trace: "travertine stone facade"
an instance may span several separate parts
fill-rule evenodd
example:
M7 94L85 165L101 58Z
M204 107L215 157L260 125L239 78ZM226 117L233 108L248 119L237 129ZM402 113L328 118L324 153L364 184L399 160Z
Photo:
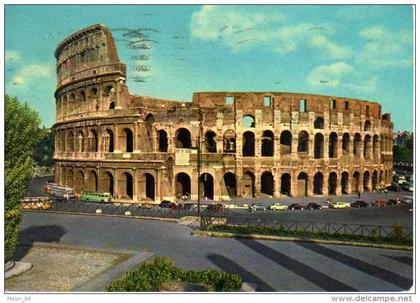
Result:
M126 83L125 65L120 62L110 31L102 25L95 25L78 32L64 40L56 49L58 86L55 93L57 121L54 127L56 133L55 170L57 182L75 188L76 192L86 190L111 192L116 200L142 201L149 200L171 200L186 196L196 199L198 186L197 147L201 142L201 197L221 201L234 197L339 195L376 190L392 183L392 124L389 114L381 114L381 104L347 98L294 93L270 92L206 92L194 93L192 103L130 95Z

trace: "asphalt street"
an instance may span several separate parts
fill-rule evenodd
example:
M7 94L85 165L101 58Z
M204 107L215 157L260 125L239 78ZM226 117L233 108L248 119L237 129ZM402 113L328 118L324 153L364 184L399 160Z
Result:
M150 251L159 256L170 256L180 267L194 269L218 268L239 274L245 281L257 284L260 291L302 292L375 291L379 292L408 290L412 286L413 268L413 252L392 250L297 242L263 241L239 239L208 238L191 236L191 228L186 225L149 220L126 218L70 215L48 213L25 212L21 234L22 243L43 242L57 242L70 245Z

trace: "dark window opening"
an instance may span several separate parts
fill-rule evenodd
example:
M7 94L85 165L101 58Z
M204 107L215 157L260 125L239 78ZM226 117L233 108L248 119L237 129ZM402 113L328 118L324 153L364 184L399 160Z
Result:
M255 137L254 133L250 132L245 132L243 135L243 148L242 152L244 157L248 157L247 156L251 157L255 156Z

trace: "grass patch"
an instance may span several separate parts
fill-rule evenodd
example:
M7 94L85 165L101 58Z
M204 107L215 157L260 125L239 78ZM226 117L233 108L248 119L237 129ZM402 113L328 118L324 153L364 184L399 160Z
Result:
M237 274L229 274L220 270L212 269L201 271L186 270L177 268L171 259L164 257L157 257L150 263L144 263L136 270L128 272L120 279L111 283L106 289L111 292L146 292L169 291L177 291L181 290L186 291L201 291L205 290L212 291L232 292L241 290L242 280Z
M246 227L229 225L213 225L207 228L207 231L227 232L231 233L247 235L253 234L268 235L284 237L295 237L307 239L337 240L342 241L348 241L364 243L390 244L395 245L413 246L413 241L405 233L401 232L401 228L398 226L393 227L394 231L392 236L385 237L379 236L376 231L368 235L352 235L346 234L321 232L295 231L290 231L283 228L273 229L273 228L250 226Z

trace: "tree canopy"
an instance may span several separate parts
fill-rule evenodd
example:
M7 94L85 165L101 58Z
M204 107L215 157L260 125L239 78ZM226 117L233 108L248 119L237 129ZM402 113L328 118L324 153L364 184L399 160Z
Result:
M21 219L20 210L20 202L24 196L31 179L32 158L34 145L40 140L42 133L39 128L40 119L38 113L29 108L28 104L21 104L16 97L11 97L7 95L5 97L5 191L5 247L6 245L5 258L6 262L10 260L17 244L18 228Z

